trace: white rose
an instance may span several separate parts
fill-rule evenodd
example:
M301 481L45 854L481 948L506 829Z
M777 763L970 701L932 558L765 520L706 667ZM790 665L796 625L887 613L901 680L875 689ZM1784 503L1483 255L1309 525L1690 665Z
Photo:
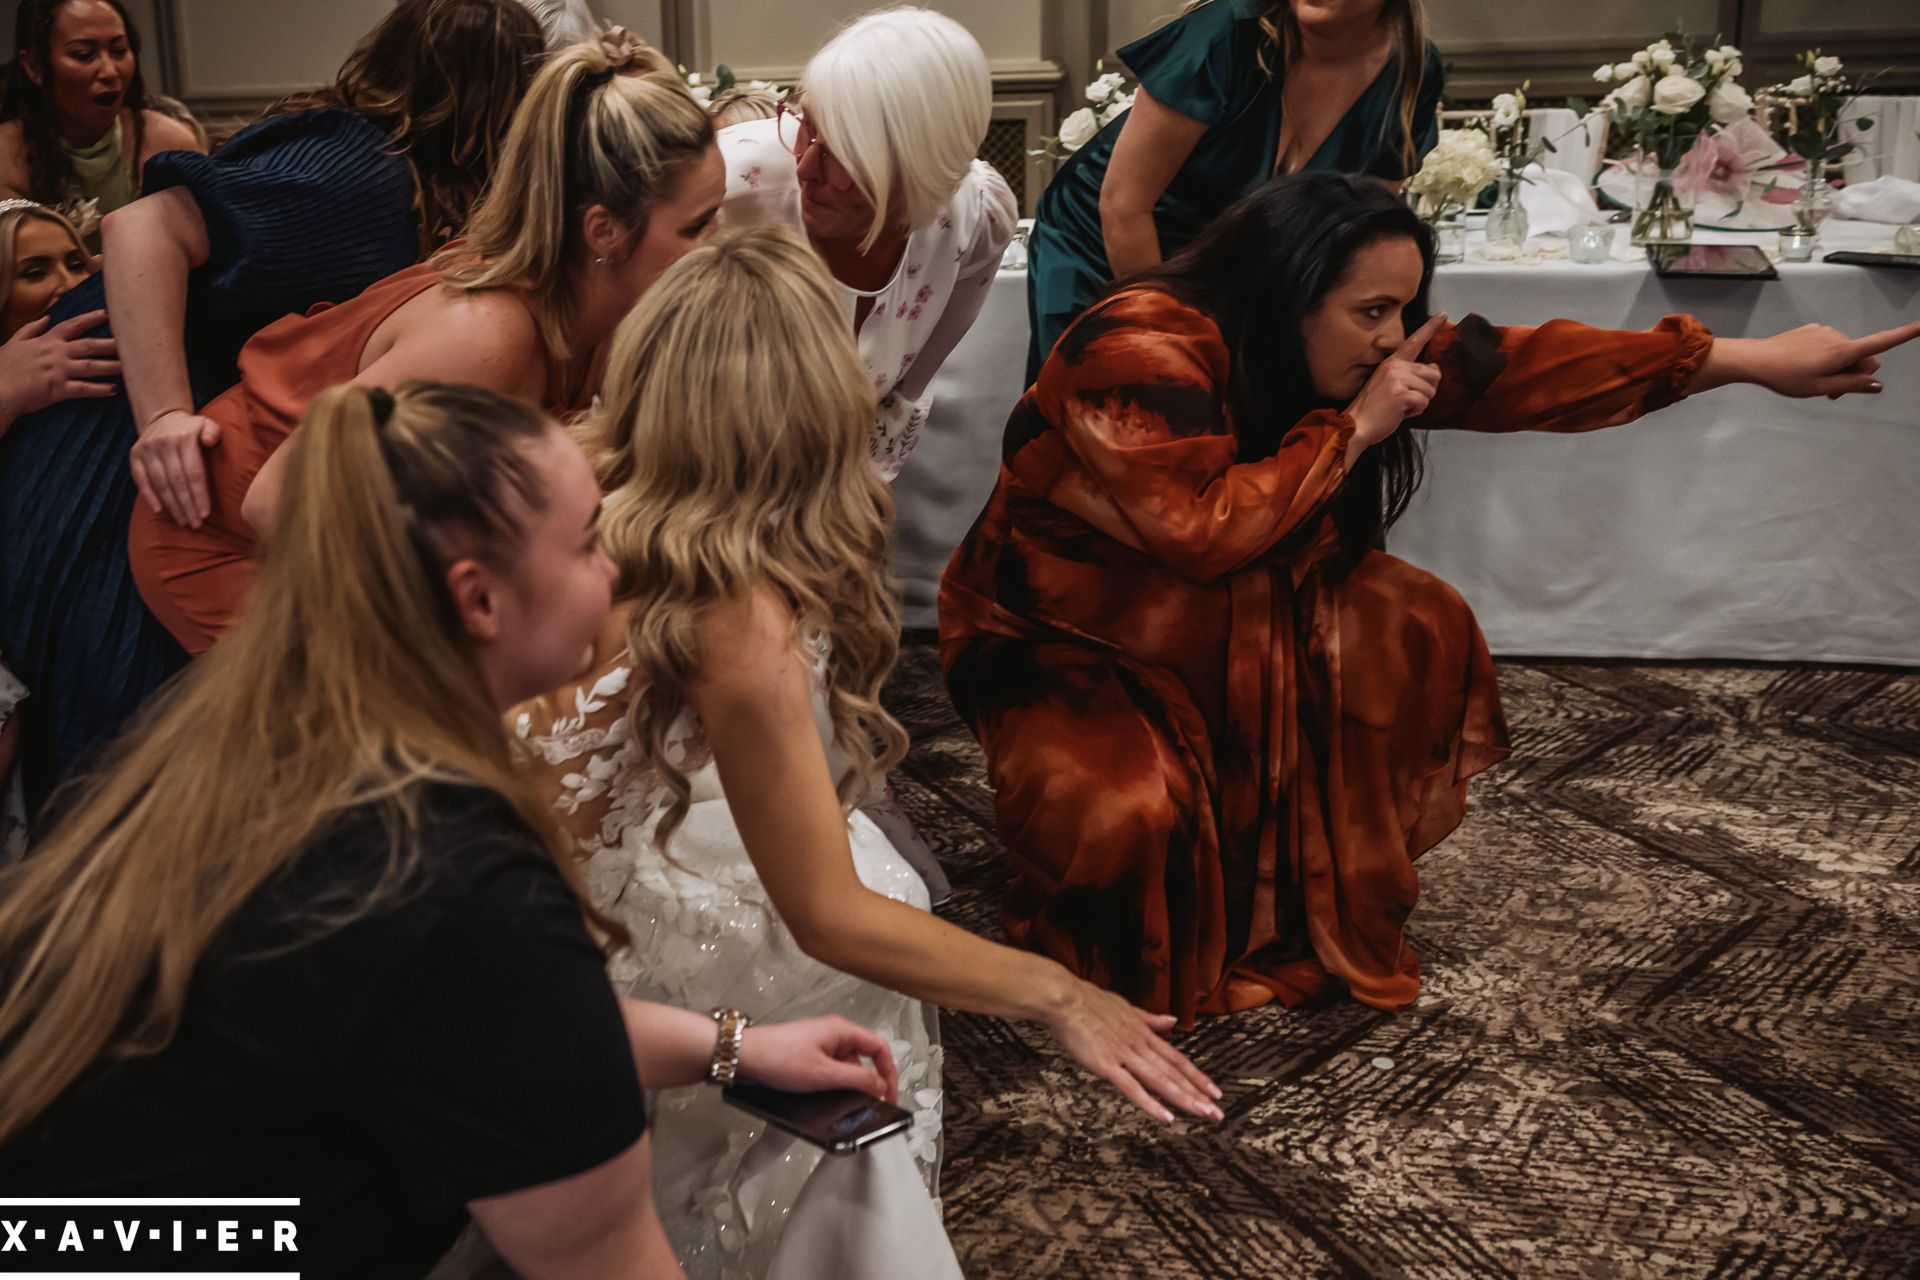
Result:
M691 95L703 109L710 108L713 90L707 86L695 86L690 89Z
M1651 84L1645 76L1635 76L1608 95L1609 99L1617 106L1629 111L1647 107L1651 100Z
M1684 75L1675 73L1665 76L1654 86L1652 94L1652 106L1655 111L1672 116L1686 113L1705 96L1705 90L1698 82Z
M1639 67L1631 61L1617 63L1613 69L1613 79L1620 81L1629 81L1639 73Z
M1749 93L1736 83L1729 80L1717 85L1709 100L1709 111L1712 119L1717 123L1723 125L1731 124L1746 117L1753 107L1753 101Z
M1815 59L1814 70L1817 75L1824 77L1834 76L1841 72L1843 66L1841 58L1831 56L1825 56Z
M1644 50L1635 53L1632 57L1631 62L1636 71L1643 71L1651 68L1652 58L1650 52Z
M1103 127L1126 112L1132 106L1133 94L1123 94L1116 98L1098 115L1099 124Z
M1091 108L1083 107L1068 115L1061 123L1059 136L1062 147L1070 152L1079 150L1099 131L1100 124Z
M1717 49L1707 50L1703 59L1710 68L1718 68L1725 60L1725 56Z
M1652 56L1653 69L1665 73L1671 71L1675 64L1675 57L1669 49L1655 52Z
M1496 128L1505 129L1519 122L1520 110L1517 96L1511 93L1504 93L1495 96L1492 103L1493 122Z
M1730 44L1719 46L1718 52L1728 59L1737 59L1741 57L1741 52L1739 48Z
M690 87L699 88L702 83L702 77L701 73L695 72L687 75L687 82Z
M1120 92L1124 84L1125 78L1121 73L1102 73L1085 88L1086 101L1097 104L1104 102L1109 98Z
M1813 92L1813 82L1811 77L1803 75L1788 83L1786 87L1789 93L1797 95L1805 95Z
M1600 67L1593 73L1593 79L1600 83L1611 83L1615 77L1615 69L1611 63Z

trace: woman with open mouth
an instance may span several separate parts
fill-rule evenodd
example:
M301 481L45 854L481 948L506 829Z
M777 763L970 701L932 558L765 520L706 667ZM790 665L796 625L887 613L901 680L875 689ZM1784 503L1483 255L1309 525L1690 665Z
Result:
M96 212L103 215L131 202L140 194L140 176L147 160L162 151L206 151L195 129L152 108L139 68L140 36L119 0L23 0L15 16L16 59L8 74L0 122L0 195L31 198L49 204L96 202Z

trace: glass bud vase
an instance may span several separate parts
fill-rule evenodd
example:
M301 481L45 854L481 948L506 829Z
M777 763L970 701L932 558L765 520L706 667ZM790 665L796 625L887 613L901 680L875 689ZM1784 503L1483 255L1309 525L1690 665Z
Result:
M1464 260L1466 247L1466 230L1463 208L1456 204L1447 204L1428 219L1434 238L1436 264L1458 263Z
M1822 225L1832 213L1835 200L1834 192L1826 177L1826 161L1822 159L1808 160L1807 175L1794 204L1796 225L1811 234L1817 239Z
M1529 233L1529 215L1518 199L1519 176L1509 172L1499 177L1496 203L1489 212L1485 226L1488 247L1509 246L1515 253L1523 248Z
M1694 230L1694 205L1675 181L1675 169L1663 166L1643 165L1637 174L1635 206L1631 228L1631 243L1637 246L1691 242Z

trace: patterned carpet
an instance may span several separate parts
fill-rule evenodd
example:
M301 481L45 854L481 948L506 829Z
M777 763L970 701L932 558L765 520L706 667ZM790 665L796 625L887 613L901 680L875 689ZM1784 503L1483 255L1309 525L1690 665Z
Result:
M1037 1030L970 1015L946 1016L948 1149L943 1186L949 1229L968 1276L1175 1279L1257 1277L1812 1277L1920 1275L1920 673L1854 669L1505 663L1501 676L1518 749L1511 763L1478 781L1467 825L1420 863L1424 894L1412 930L1427 976L1422 1000L1395 1018L1355 1004L1208 1021L1180 1043L1226 1091L1224 1125L1159 1127L1077 1069ZM956 881L950 918L992 935L1002 874L979 751L942 692L930 648L906 652L889 702L916 740L895 788Z

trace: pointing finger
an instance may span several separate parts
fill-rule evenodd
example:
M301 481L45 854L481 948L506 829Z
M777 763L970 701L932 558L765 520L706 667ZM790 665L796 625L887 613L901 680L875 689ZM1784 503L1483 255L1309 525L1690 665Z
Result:
M1855 340L1849 348L1850 364L1864 358L1880 354L1920 337L1920 320L1908 324L1883 331Z
M1390 358L1395 360L1416 361L1429 342L1447 322L1447 316L1442 313L1432 317L1409 337L1402 344Z

